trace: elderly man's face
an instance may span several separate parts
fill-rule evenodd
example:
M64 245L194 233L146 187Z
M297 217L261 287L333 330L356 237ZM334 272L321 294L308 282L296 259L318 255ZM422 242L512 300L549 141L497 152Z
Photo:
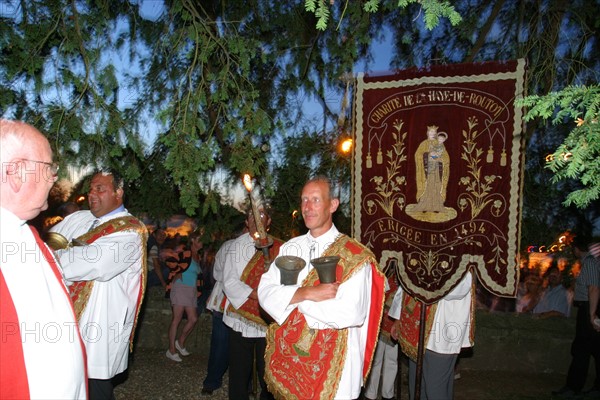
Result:
M97 174L93 178L90 185L90 191L88 195L88 201L90 210L95 217L101 217L121 206L123 202L122 198L123 194L123 189L115 189L112 175Z
M21 173L23 180L21 210L25 219L30 219L35 217L42 211L48 208L47 198L50 190L58 177L50 172L52 161L52 152L46 139L39 135L34 135L32 140L28 159L19 161L21 166Z

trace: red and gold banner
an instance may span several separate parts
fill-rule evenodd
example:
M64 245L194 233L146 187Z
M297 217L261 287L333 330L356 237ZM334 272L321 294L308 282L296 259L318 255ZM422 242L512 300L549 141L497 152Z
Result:
M362 75L357 76L355 95L355 137L353 202L354 218L353 232L355 237L374 251L383 268L393 258L397 263L400 282L408 293L427 304L436 302L456 286L469 269L476 271L480 281L489 291L501 296L515 296L518 277L517 263L520 233L523 154L522 125L522 110L515 107L514 102L523 96L525 61L517 61L432 66L426 69L411 69L384 76Z

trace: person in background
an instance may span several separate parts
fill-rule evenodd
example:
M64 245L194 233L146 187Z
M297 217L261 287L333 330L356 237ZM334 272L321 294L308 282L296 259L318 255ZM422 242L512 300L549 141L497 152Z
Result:
M458 284L438 302L428 306L426 312L426 324L431 328L424 339L426 346L423 358L420 399L451 400L454 396L454 384L456 372L455 368L461 349L473 346L474 341L472 325L474 322L475 298L472 272L467 271ZM406 293L400 287L396 293L389 314L392 318L397 319L392 328L391 334L400 344L404 353L409 357L409 391L411 399L415 399L418 342L420 334L420 317L422 304ZM461 327L461 329L444 329L444 327Z
M2 339L0 343L0 399L87 399L85 364L85 351L70 298L58 265L51 251L41 240L36 230L26 223L48 207L47 199L50 190L57 179L58 165L53 161L51 148L45 136L32 126L20 121L0 120L0 245L2 257L0 264L0 325L2 329ZM50 327L45 334L40 334L40 327Z
M316 177L305 183L301 195L301 213L309 233L291 239L282 246L278 257L287 255L301 257L306 264L297 277L296 284L282 286L280 269L272 266L262 277L258 289L258 297L262 308L277 322L270 325L267 335L266 364L266 379L269 389L279 398L321 398L358 399L374 354L384 302L384 278L371 251L355 240L339 232L333 223L332 216L340 204L329 179L325 177ZM317 272L311 262L316 258L331 255L341 256L336 268L336 283L320 283Z
M59 214L63 219L67 216L75 212L80 210L80 207L74 202L69 201L71 202L66 202L59 206L58 210Z
M581 262L581 270L576 279L573 304L577 309L575 336L571 346L572 361L569 367L565 386L558 390L552 392L553 395L563 398L572 398L580 395L584 387L591 357L595 362L595 380L591 389L584 393L586 397L595 398L600 398L600 324L598 320L598 306L600 294L600 261L592 256L588 251L588 239L578 234L571 244L574 254Z
M171 271L170 286L171 284L170 297L172 312L172 319L168 329L169 347L166 353L166 357L177 362L181 362L182 358L178 355L187 356L191 354L185 347L185 341L193 329L197 322L198 275L200 271L200 255L199 253L202 248L202 243L199 234L195 233L189 236L189 250L183 244L165 259L166 263ZM187 320L177 338L178 327L183 318L184 312Z
M561 273L557 265L556 259L554 260L551 266L546 270L545 275L548 285L543 291L539 301L533 309L532 313L541 318L546 318L558 316L563 317L569 317L571 305L572 297L568 290L563 286L562 281Z
M215 282L210 296L207 301L207 309L212 312L212 324L210 350L207 368L207 374L203 382L203 386L201 392L202 395L210 395L222 386L222 379L229 366L229 327L223 323L223 318L224 306L226 301L223 289L225 258L229 252L229 248L233 242L233 238L223 243L217 252L214 263L213 271L213 277Z
M590 244L589 249L590 254L599 259L600 259L600 241L594 241L596 242Z
M213 270L215 254L216 253L212 246L205 246L200 257L200 280L201 282L200 295L197 302L197 309L198 315L208 312L207 306L207 302L211 294L214 283L213 274Z
M517 295L516 308L516 312L525 313L531 313L541 297L543 289L542 286L543 281L536 268L533 270L529 271L524 280L524 285L525 291L522 293Z
M82 210L69 215L50 230L65 237L73 245L55 252L61 263L64 276L68 283L87 353L87 368L90 399L114 399L114 389L112 378L128 368L128 348L133 350L133 336L145 290L146 276L146 253L147 231L145 225L126 210L123 203L125 192L123 179L113 171L101 171L93 174L88 195L89 210Z
M246 232L233 240L228 249L228 253L225 258L224 275L224 290L226 298L224 309L223 322L230 328L229 341L230 358L229 363L229 398L238 400L249 399L248 387L253 378L253 372L255 367L258 377L258 384L256 390L260 384L260 399L264 400L273 398L266 385L264 378L265 365L264 354L266 343L265 337L267 324L261 317L257 295L257 289L261 276L267 267L264 253L256 247L255 243L258 233L257 224L252 210L248 210L246 220ZM261 221L265 230L269 230L271 219L268 212L261 206L259 210ZM282 243L279 239L271 238L274 244L269 248L270 260L274 259Z
M391 329L395 320L388 315L389 310L396 292L399 286L395 273L395 269L396 264L392 264L394 268L387 268L386 301L384 305L384 311L381 322L380 333L368 380L365 387L363 400L374 400L378 398L379 389L381 388L381 396L382 400L391 400L395 399L396 377L398 369L398 343L391 336Z
M148 274L147 287L153 287L161 285L165 290L167 285L168 269L161 258L161 252L167 237L165 230L162 228L156 228L151 234L147 244L148 258L147 266L148 268Z

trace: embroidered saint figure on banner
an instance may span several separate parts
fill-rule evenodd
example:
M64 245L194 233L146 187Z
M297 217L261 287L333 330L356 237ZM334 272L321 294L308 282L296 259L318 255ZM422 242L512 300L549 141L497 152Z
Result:
M438 132L438 126L433 125L427 127L427 138L418 147L415 153L415 177L417 190L416 203L407 205L406 213L414 219L429 222L444 222L456 218L457 214L456 210L444 206L448 184L450 168L450 157L444 144L448 137L447 132Z

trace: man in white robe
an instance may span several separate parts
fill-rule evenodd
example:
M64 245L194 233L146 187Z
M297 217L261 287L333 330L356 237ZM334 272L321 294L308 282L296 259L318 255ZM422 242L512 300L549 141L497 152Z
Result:
M306 182L301 195L301 209L305 224L310 229L307 234L291 239L281 247L279 255L293 255L303 259L307 264L299 273L296 284L287 286L280 283L280 271L273 266L262 276L258 290L259 301L264 310L271 315L277 324L272 324L267 335L267 381L270 391L278 398L302 398L357 399L371 362L376 344L384 297L384 277L377 267L372 253L359 243L339 232L331 220L339 204L339 199L335 198L329 179L318 177ZM310 282L315 276L311 260L332 252L342 257L336 268L341 267L335 283L322 283ZM286 339L277 335L292 337L295 329L303 332L297 342L282 344ZM329 347L331 337L337 337L335 347ZM325 353L325 346L328 350L325 364L321 355ZM315 371L323 377L315 380ZM285 371L290 365L295 371ZM320 347L322 351L312 352Z
M65 278L71 284L70 288L79 320L81 334L86 346L90 393L90 399L112 399L114 395L111 379L128 367L128 350L133 333L145 287L145 272L147 231L144 225L123 207L123 180L114 173L99 172L94 175L91 181L88 199L90 209L73 213L51 229L65 237L72 245L58 253Z
M34 228L26 223L48 207L47 196L57 177L58 166L52 162L52 151L46 138L36 129L26 123L0 119L0 158L1 164L0 199L0 322L2 339L0 343L0 399L86 399L85 352L77 326L74 311L62 276L50 249L42 242Z

